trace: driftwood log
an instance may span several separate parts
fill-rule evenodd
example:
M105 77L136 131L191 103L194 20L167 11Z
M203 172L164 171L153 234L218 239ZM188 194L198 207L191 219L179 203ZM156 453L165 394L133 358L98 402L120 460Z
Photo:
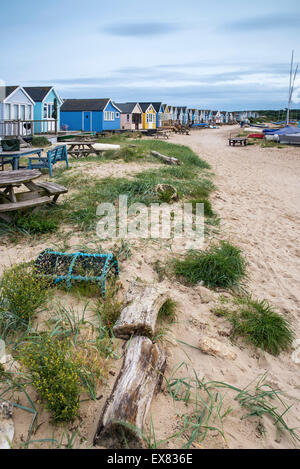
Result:
M174 157L171 157L167 156L155 151L151 151L151 154L155 157L160 159L165 163L171 165L181 165L182 163L180 160Z
M160 309L168 298L166 290L159 286L148 286L139 291L138 291L133 288L129 290L126 298L127 306L122 310L119 318L112 329L115 336L124 339L128 339L133 335L141 335L153 338L155 331L157 316Z
M112 449L125 448L139 448L143 447L142 433L153 396L159 391L166 365L166 361L165 354L159 350L158 346L152 342L149 338L138 336L129 341L122 368L115 383L113 390L104 407L94 439L94 445L100 446Z

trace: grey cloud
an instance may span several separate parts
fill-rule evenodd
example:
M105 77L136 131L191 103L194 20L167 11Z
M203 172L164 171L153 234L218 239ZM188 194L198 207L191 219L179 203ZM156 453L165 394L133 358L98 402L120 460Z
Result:
M157 88L145 87L137 89L115 85L111 86L108 84L88 89L77 88L73 88L68 91L65 89L58 89L63 97L68 98L72 97L85 98L108 96L118 102L133 101L162 101L175 105L185 105L193 107L231 110L246 109L251 109L284 108L286 105L286 91L285 87L273 89L260 85L249 84L243 85L233 85L229 84L216 86L217 85L204 85L173 87L168 86Z
M104 27L100 29L111 35L126 37L149 37L165 35L171 33L181 30L181 26L175 23L161 22L150 22L146 23L133 23L115 24L111 24Z
M251 32L271 30L294 29L299 30L300 26L300 15L295 12L294 14L272 14L268 15L249 18L242 20L234 21L226 24L224 27L225 30L229 30L232 32Z

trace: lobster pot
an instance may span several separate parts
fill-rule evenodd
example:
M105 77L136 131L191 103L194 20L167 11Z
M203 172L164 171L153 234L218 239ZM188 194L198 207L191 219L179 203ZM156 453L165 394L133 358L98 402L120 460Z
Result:
M119 270L118 261L112 253L106 254L91 254L79 252L73 253L67 253L57 252L47 249L40 254L35 263L37 270L41 275L45 275L53 280L54 284L65 282L66 285L69 289L75 282L92 282L100 285L102 295L105 296L106 284L106 278L112 275L119 276Z

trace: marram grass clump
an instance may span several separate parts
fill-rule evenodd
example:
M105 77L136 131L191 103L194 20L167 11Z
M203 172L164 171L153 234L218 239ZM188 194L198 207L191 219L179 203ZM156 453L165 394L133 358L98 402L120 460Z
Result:
M278 356L281 351L288 350L291 346L294 336L291 326L287 319L276 312L268 302L267 300L258 301L250 297L238 299L239 305L238 310L230 314L228 318L233 325L233 329L232 333L233 337L239 335L244 337L256 347L260 348L273 355Z
M170 298L169 297L161 307L158 313L158 319L162 321L166 321L170 323L174 322L176 318L177 303L175 301Z
M173 264L175 275L180 279L182 279L188 283L194 285L202 281L206 287L213 288L219 288L232 289L240 287L242 279L246 276L246 263L244 258L240 249L222 240L219 245L216 245L205 251L190 251L183 260L177 258Z
M22 347L20 355L20 360L31 376L33 385L41 397L42 401L51 413L54 421L59 422L74 420L78 415L79 409L80 387L80 381L78 369L78 364L72 360L70 353L70 349L67 342L61 342L59 339L48 336L42 337L40 336L37 340L26 344Z

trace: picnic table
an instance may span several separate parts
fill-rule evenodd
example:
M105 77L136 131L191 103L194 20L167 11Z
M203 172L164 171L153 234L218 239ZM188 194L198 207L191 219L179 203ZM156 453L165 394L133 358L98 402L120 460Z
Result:
M4 169L4 165L8 163L11 164L13 170L18 170L20 166L19 167L19 162L20 158L36 154L40 158L43 151L43 148L30 148L32 149L15 151L5 152L1 152L0 155L0 163L2 168L2 172Z
M169 139L169 131L163 130L158 130L154 136L156 139L161 139L159 138L165 139Z
M12 218L6 213L31 208L55 202L60 194L68 192L66 188L57 184L44 182L38 183L32 182L41 176L41 172L38 170L15 170L11 171L0 172L0 218L4 219L5 221L10 222ZM23 184L28 190L24 192L15 192L15 188L20 188ZM55 195L52 201L51 195Z
M236 146L234 145L239 144L241 146L246 146L247 144L247 138L243 137L229 137L229 145L232 146L230 145Z
M102 150L97 150L93 147L93 143L96 143L88 140L82 141L78 140L80 141L75 141L65 142L68 146L68 154L73 157L75 158L79 158L88 156L91 154L95 154L97 155L102 154Z

